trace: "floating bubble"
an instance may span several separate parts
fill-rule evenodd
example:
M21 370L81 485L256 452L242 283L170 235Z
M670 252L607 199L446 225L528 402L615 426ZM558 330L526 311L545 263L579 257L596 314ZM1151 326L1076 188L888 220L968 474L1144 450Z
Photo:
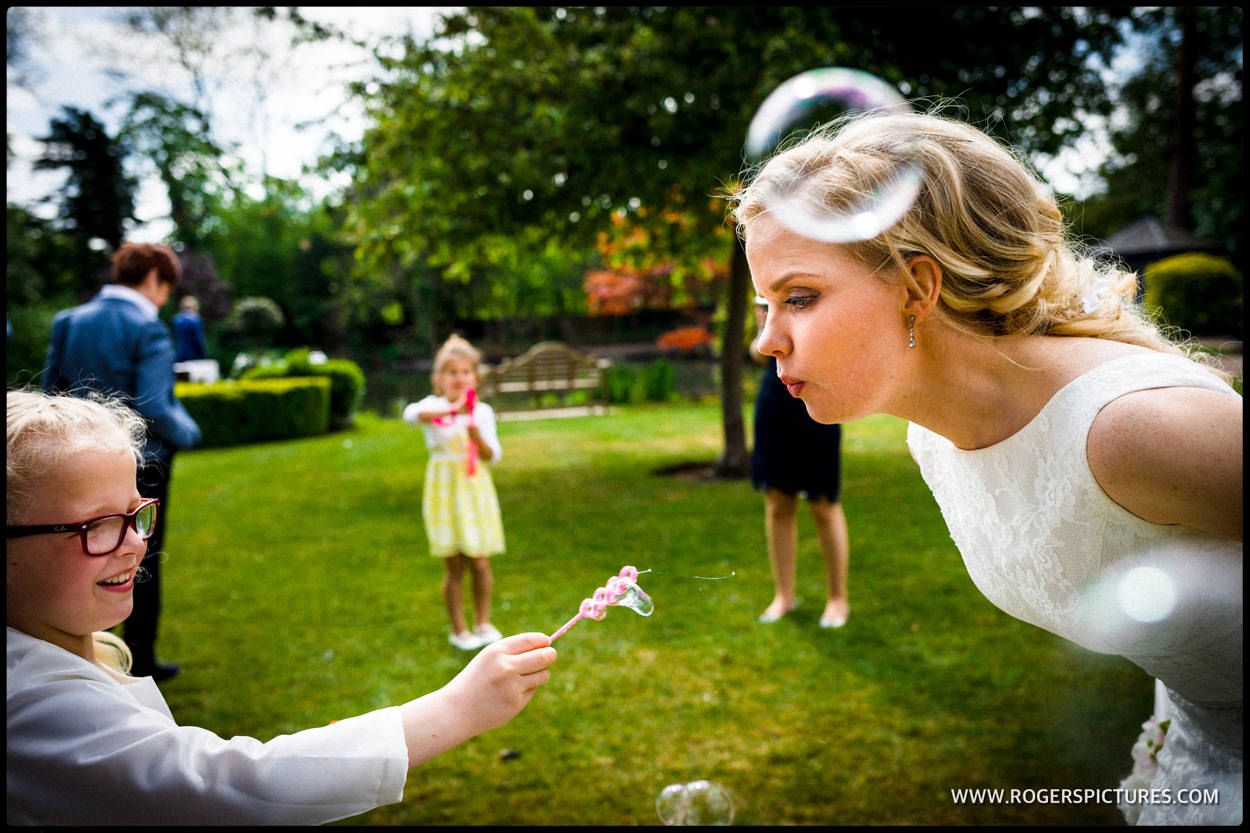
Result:
M841 243L863 240L876 236L896 223L915 201L922 183L920 166L905 152L902 159L867 175L868 186L857 193L836 194L830 199L812 184L814 171L797 169L768 201L769 211L794 232L822 242ZM864 71L834 67L810 70L785 81L766 98L749 125L745 147L748 158L760 159L786 143L786 138L842 116L876 113L906 113L912 110L900 93L886 82Z
M609 604L628 607L640 615L645 616L651 615L654 610L654 604L651 598L636 584L630 580L614 578L609 580L607 587L609 593L613 593Z
M639 574L638 569L627 565L621 569L618 575L612 577L602 586L596 589L591 597L583 600L577 614L551 636L552 643L582 618L598 620L603 619L609 606L627 606L641 616L650 616L654 610L654 604L651 599L635 582Z
M733 804L728 791L718 783L705 780L698 780L686 784L676 783L665 787L657 798L656 807L659 818L666 826L730 825L733 817Z
M1132 568L1120 579L1117 589L1117 599L1124 612L1136 621L1145 623L1161 621L1171 613L1176 603L1176 591L1172 579L1162 570L1156 567L1145 566Z

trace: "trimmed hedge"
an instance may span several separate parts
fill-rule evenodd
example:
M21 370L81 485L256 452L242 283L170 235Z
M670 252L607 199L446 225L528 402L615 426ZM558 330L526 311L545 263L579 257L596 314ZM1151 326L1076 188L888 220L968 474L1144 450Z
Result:
M1232 262L1227 258L1194 252L1166 258L1145 267L1145 307L1154 314L1161 312L1167 323L1181 327L1198 336L1241 336L1243 329L1243 280Z
M288 353L280 363L253 367L242 373L241 380L304 377L327 377L331 383L330 403L331 425L335 428L343 428L351 425L355 414L361 405L365 389L365 377L359 366L355 362L345 359L329 359L317 365L309 361L310 351L305 347Z
M300 378L226 381L210 385L183 383L176 384L176 395L200 427L202 434L201 447L225 447L258 442L322 435L330 430L331 379L323 377L298 377Z

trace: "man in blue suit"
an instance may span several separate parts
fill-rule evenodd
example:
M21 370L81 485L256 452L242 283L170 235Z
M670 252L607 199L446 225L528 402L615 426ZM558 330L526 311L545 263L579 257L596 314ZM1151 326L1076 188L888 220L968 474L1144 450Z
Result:
M134 610L125 623L123 636L134 655L133 675L165 680L179 673L178 665L157 663L155 645L160 605L159 568L169 504L168 495L174 452L199 443L201 431L174 394L174 347L168 327L158 318L159 308L168 301L182 274L177 255L167 246L125 242L113 256L110 282L88 303L56 314L43 382L44 391L87 396L93 392L121 396L148 422L143 459L136 478L141 496L160 499L157 523L142 565L149 578L134 585Z
M204 332L197 299L193 296L187 294L180 303L180 312L174 316L173 325L176 348L175 362L207 359L207 352Z

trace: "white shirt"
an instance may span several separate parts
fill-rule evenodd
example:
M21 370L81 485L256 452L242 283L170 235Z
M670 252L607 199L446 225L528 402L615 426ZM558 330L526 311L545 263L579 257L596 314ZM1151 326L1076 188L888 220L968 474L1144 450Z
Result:
M100 291L99 296L106 298L117 298L125 300L137 306L149 320L157 320L159 316L159 308L148 298L133 288L118 284L106 284Z
M206 729L177 725L152 678L119 678L71 652L10 627L6 636L7 776L6 820L10 824L323 824L401 800L408 767L399 707L390 707L264 742L246 736L225 740Z
M452 407L452 403L444 397L431 394L419 401L406 406L402 415L403 420L423 429L427 447L430 451L432 459L447 452L453 445L457 436L467 434L469 415L458 412L449 423L444 425L420 421L420 415L425 412L444 414ZM502 449L498 436L496 418L493 410L489 404L479 401L474 406L473 419L483 442L493 452L490 461L491 465L497 464L502 456Z

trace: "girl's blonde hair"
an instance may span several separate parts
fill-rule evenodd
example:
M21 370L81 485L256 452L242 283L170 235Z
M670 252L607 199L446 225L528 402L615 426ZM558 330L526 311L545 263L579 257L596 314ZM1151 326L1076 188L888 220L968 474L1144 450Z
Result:
M24 522L33 485L60 461L85 450L106 451L125 450L141 462L145 420L118 399L93 395L90 399L67 395L49 395L34 391L6 391L6 525L19 525ZM132 657L124 642L114 634L101 632L94 634L99 659L122 673L128 673Z
M436 353L433 362L432 381L434 393L441 396L443 392L437 379L449 360L456 359L468 361L471 365L475 374L480 377L480 367L481 355L479 350L474 347L465 339L457 334L452 334L443 344Z
M893 173L909 165L918 170L921 182L916 201L893 226L867 240L841 244L851 257L887 280L898 279L911 283L906 266L911 256L930 255L942 268L942 282L935 314L961 332L988 337L1033 334L1095 337L1128 343L1167 353L1187 355L1185 348L1169 339L1135 302L1137 275L1095 258L1066 236L1063 219L1052 193L1011 151L971 125L938 114L905 113L846 117L818 128L801 141L768 159L744 188L732 197L738 231L746 238L752 220L769 211L780 197L828 211L844 211L864 195L874 194ZM1227 377L1197 354L1190 356L1227 381Z

